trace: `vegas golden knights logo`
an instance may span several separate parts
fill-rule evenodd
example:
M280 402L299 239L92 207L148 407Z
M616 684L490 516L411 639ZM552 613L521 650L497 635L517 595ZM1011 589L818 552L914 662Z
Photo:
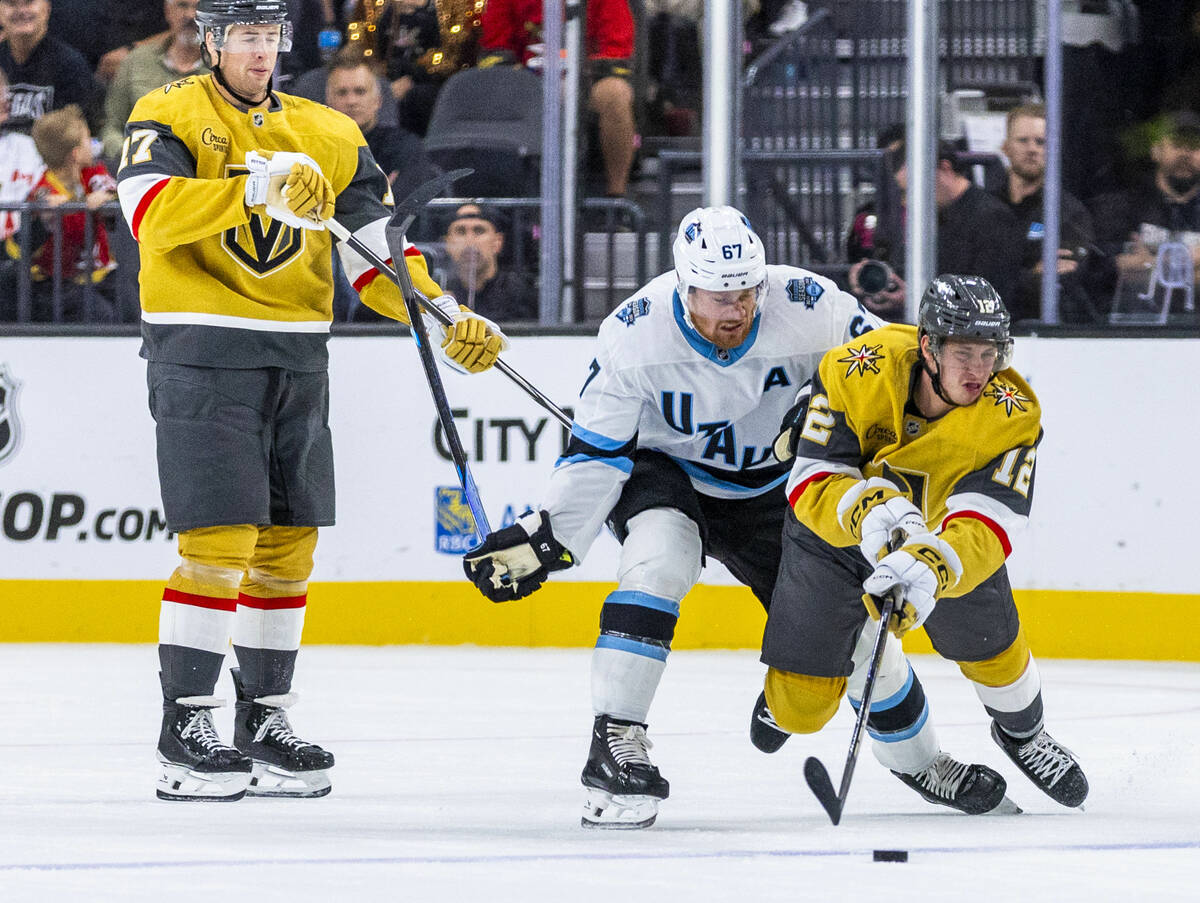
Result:
M252 212L248 224L224 231L222 238L222 243L227 252L240 264L258 277L265 277L277 271L299 257L304 247L303 230L291 227L266 215ZM245 174L249 171L243 167L227 167L227 175L231 177Z
M20 443L21 432L15 406L17 390L20 386L10 375L5 365L0 364L0 465L15 453Z

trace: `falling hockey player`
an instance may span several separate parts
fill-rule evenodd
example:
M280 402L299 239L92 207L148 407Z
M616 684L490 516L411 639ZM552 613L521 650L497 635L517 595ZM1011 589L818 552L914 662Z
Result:
M168 525L177 533L181 560L163 593L159 631L163 717L158 746L160 799L237 800L245 794L310 797L328 793L333 755L293 733L287 714L318 528L334 523L334 475L328 419L328 336L332 313L331 237L322 224L337 212L340 222L385 259L389 188L353 121L323 106L275 92L270 81L279 53L290 48L291 28L284 0L200 0L196 20L211 75L188 77L150 93L137 103L127 124L118 177L121 207L141 250L142 356L148 360L149 405L157 425L159 476ZM404 259L417 287L455 320L441 348L448 359L469 372L485 370L495 361L505 339L490 323L461 308L430 279L423 257L410 245ZM342 261L364 304L407 323L400 293L389 280L342 247ZM234 746L222 744L212 718L220 668L231 637L237 660Z
M721 561L767 607L773 594L780 557L788 466L772 457L779 425L827 350L880 324L827 278L791 266L767 266L762 243L742 214L729 206L697 209L682 219L673 248L675 271L658 276L605 319L599 331L598 350L583 385L568 449L555 468L541 510L492 535L464 559L467 574L485 595L496 601L522 598L540 587L548 573L581 561L606 521L622 544L617 589L605 599L591 670L594 721L590 752L581 778L588 792L582 822L587 827L638 828L651 825L670 788L648 757L647 716L667 660L682 599L698 580L706 555ZM1004 801L1004 780L991 769L957 762L939 750L922 687L894 639L889 644L870 725L877 759L912 783L928 799L968 812L991 811ZM751 739L763 751L774 751L788 736L766 722L753 721ZM936 775L954 769L959 779L943 787ZM865 665L871 642L869 635L857 659Z
M991 736L1019 769L1056 802L1075 808L1085 801L1089 785L1073 754L1044 731L1040 675L1019 619L1005 565L1013 532L1024 525L1031 507L1037 446L1041 438L1040 407L1032 390L1009 365L1012 351L1008 314L996 290L982 277L946 275L932 281L921 299L917 326L890 325L829 351L822 359L806 407L799 410L788 433L795 460L787 483L791 514L786 519L781 567L764 634L762 660L770 667L755 712L770 711L779 726L796 734L816 732L833 716L856 661L856 642L869 616L880 617L873 599L899 589L902 601L890 626L897 636L922 624L938 654L957 662L991 717ZM957 779L957 771L939 766L936 785L919 776L899 775L921 793L932 793ZM904 542L889 554L887 541L897 527Z

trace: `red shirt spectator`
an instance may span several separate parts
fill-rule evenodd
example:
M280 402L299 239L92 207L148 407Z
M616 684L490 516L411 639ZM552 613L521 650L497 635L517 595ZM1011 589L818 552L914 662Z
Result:
M500 50L510 52L515 60L525 65L531 57L538 55L537 51L530 52L530 45L542 43L542 0L488 0L483 13L481 45L484 52ZM627 0L591 0L587 5L586 43L588 59L630 59L634 49L634 24Z
M86 196L98 191L115 192L117 183L102 163L96 163L80 171L81 185L77 191L66 185L51 170L47 170L32 191L28 200L35 202L45 202L57 197L65 201L83 201ZM62 216L61 273L63 280L79 281L87 278L88 263L85 249L87 213L81 211ZM96 217L93 230L92 260L94 268L91 279L96 282L102 280L116 266L110 254L107 234L100 220ZM54 266L54 239L52 234L34 254L32 274L35 279L50 279Z

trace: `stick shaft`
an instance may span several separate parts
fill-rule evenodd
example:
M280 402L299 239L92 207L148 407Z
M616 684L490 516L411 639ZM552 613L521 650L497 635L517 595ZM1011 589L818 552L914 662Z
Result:
M481 540L492 532L476 485L467 463L467 458L457 431L421 314L421 308L406 267L394 271L363 243L352 236L344 227L331 220L325 223L334 234L347 243L366 260L388 276L400 289L413 334L418 346L419 355L440 423L468 505L472 513ZM446 316L432 304L427 309Z
M568 429L572 427L573 421L563 410L502 359L498 359L494 366ZM399 286L400 282L395 269L335 220L327 220L325 226L337 237L348 245L384 275ZM443 325L452 325L451 317L431 303L424 308ZM419 297L420 293L413 288L414 295Z

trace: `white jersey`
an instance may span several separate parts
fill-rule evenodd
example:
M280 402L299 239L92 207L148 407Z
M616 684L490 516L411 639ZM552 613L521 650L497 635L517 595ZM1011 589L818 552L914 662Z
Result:
M33 188L40 180L45 168L32 138L22 133L13 132L0 135L0 203L23 203ZM9 238L19 229L20 215L11 211L0 211L0 240Z
M828 350L882 324L828 278L791 266L770 266L761 306L747 339L738 347L723 351L701 336L687 321L673 271L657 277L606 317L598 331L597 350L579 396L569 447L557 463L542 507L550 513L554 535L577 559L583 558L618 498L632 468L636 449L653 449L669 455L688 475L697 493L725 500L754 497L785 483L789 469L773 457L772 447L783 417Z

